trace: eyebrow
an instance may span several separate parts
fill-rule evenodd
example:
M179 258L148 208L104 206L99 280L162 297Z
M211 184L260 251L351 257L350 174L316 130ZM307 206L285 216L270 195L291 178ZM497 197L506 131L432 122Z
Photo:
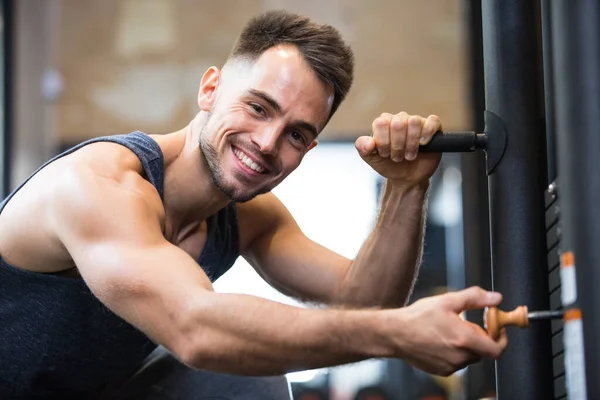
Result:
M251 95L260 98L269 104L277 114L281 114L282 108L278 102L271 96L267 93L261 90L255 89L249 89L248 92ZM308 122L301 120L296 120L291 124L301 129L307 130L315 139L318 135L318 131L316 127L312 124Z

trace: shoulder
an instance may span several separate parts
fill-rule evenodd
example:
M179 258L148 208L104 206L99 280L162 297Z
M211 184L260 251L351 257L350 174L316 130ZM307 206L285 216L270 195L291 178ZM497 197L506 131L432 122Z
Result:
M112 142L97 142L85 146L58 162L54 171L54 177L58 183L57 190L73 190L82 194L100 187L105 188L120 189L124 191L139 192L148 196L154 186L144 178L144 170L141 162L137 155L128 148L120 144Z
M59 161L68 164L80 165L85 167L100 174L111 175L117 177L124 172L133 170L138 172L141 175L143 168L140 160L134 152L122 144L110 141L100 141L85 145Z
M103 142L91 144L79 150L55 165L52 172L52 195L50 201L50 208L59 224L71 219L75 223L84 217L90 224L105 225L107 218L117 217L146 218L161 220L164 214L164 209L159 195L153 185L143 177L143 169L139 160L129 149L114 143Z

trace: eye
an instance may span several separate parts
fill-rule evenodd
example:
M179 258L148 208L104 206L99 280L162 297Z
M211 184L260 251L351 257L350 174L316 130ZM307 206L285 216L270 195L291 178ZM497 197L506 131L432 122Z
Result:
M304 135L303 135L297 131L292 131L290 134L290 135L294 141L300 142L304 144L305 140Z
M260 104L254 103L250 103L250 107L257 113L261 115L266 115L266 111L265 110Z

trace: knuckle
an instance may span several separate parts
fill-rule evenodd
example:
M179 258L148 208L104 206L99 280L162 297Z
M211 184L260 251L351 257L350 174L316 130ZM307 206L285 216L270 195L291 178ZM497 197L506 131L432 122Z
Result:
M465 335L457 335L451 342L452 347L456 349L464 349L468 348L469 342Z
M409 125L414 126L420 126L422 123L423 118L417 115L413 115L409 117L408 120Z
M405 147L405 143L401 140L393 135L392 136L390 143L391 149L393 151L400 151Z
M444 309L444 310L450 307L457 301L456 294L457 293L448 293L444 295L439 295L435 298L439 301L439 305L440 309Z
M418 132L413 132L412 134L408 134L407 137L407 148L417 151L418 147L420 136Z
M407 125L406 119L402 118L393 118L391 122L391 127L393 131L402 131L406 129Z
M485 292L481 287L477 286L471 286L467 291L468 294L474 296L480 296L484 294Z
M479 287L475 287L475 293L477 296L478 297L482 297L486 296L487 292L483 288Z
M407 136L407 140L410 144L410 145L415 147L416 148L418 144L418 142L421 136L421 131L419 130L409 130Z
M500 357L505 349L505 346L498 346L492 350L490 356L495 359L501 358Z
M376 128L383 128L387 126L388 125L388 121L384 118L380 117L374 120L372 125L373 125L374 130Z
M404 137L400 135L392 135L391 140L391 144L393 148L394 149L399 151L405 148L406 144Z

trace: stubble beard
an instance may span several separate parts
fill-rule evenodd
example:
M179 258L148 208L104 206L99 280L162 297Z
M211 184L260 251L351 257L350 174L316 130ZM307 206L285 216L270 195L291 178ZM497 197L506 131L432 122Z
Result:
M212 182L215 187L229 199L233 202L239 203L243 203L251 200L257 196L271 191L268 189L248 190L241 193L232 185L227 183L227 180L225 176L217 150L207 139L208 136L206 131L208 124L208 120L200 133L199 142L199 147L203 157L204 162L210 173Z

